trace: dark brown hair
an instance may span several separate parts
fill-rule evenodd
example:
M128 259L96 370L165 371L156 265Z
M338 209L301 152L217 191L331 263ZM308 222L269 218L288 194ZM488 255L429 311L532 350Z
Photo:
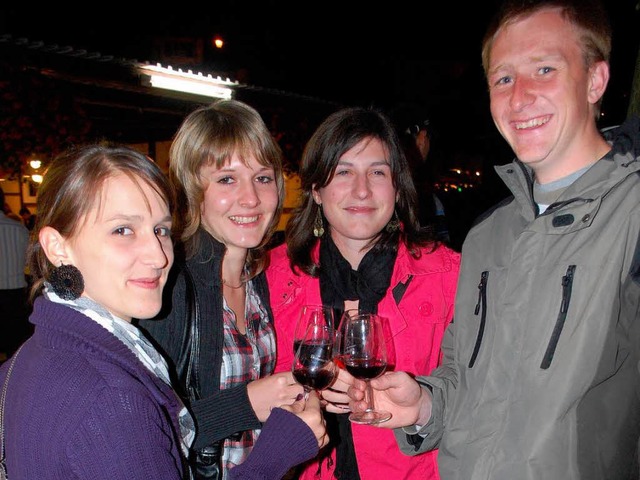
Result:
M402 226L401 230L389 233L384 228L374 241L373 249L397 248L397 235L405 243L413 255L420 256L418 247L434 241L432 233L426 230L421 230L417 218L417 195L409 167L393 125L383 113L372 108L353 107L340 110L332 114L317 128L304 149L300 172L301 184L300 189L301 195L300 202L294 211L286 226L286 241L292 269L301 271L317 277L319 265L312 260L312 250L318 240L313 234L313 224L320 208L313 199L312 190L324 187L329 184L332 179L341 156L363 140L375 138L381 141L387 151L393 185L397 193L397 199L395 209Z

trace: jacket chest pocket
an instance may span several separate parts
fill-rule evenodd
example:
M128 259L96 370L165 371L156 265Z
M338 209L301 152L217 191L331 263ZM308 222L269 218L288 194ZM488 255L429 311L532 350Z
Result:
M569 265L565 274L562 278L561 285L562 297L555 325L548 343L544 356L540 365L540 369L548 369L553 359L558 343L561 334L565 324L570 303L573 286L574 275L576 269L576 265Z
M469 349L467 367L472 368L476 365L485 350L490 348L489 343L496 340L498 346L510 345L512 350L539 350L537 368L544 370L548 369L552 363L562 337L570 310L576 270L576 265L567 265L562 272L556 268L551 274L538 275L539 272L531 271L532 284L523 281L520 286L509 285L508 276L498 271L482 271L477 284L477 291L470 322L466 345Z
M414 319L420 324L432 324L445 323L450 312L450 308L443 296L440 285L437 282L434 287L427 283L421 283L412 276L409 276L408 282L397 284L392 290L393 299L396 305L407 319Z
M471 356L468 364L468 368L473 368L477 358L483 339L486 325L487 315L487 287L489 275L489 271L483 271L480 277L480 281L478 285L478 298L474 310L474 314L477 321L477 332Z

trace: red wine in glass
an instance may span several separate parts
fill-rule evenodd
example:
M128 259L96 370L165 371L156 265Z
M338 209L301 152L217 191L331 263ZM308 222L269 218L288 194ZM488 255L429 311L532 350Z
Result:
M336 337L336 353L344 364L347 371L356 378L364 380L367 384L366 393L366 399L368 406L364 411L351 413L348 419L354 423L371 425L385 422L391 418L391 413L375 409L370 383L370 379L375 378L383 374L387 367L387 350L385 342L384 319L376 314L368 313L359 313L350 309L343 315L338 333Z
M297 382L306 387L311 389L322 390L330 386L335 377L335 369L331 368L327 368L326 359L331 357L331 353L332 345L328 343L300 343L298 349L297 360L296 365L293 370L293 375Z
M366 359L357 359L351 358L345 363L345 367L348 372L356 378L364 380L376 378L386 371L387 363L379 360L370 361Z
M321 390L328 388L333 382L337 374L336 366L333 362L333 329L327 325L311 324L299 342L294 357L292 368L294 379L304 387L305 397L312 389Z

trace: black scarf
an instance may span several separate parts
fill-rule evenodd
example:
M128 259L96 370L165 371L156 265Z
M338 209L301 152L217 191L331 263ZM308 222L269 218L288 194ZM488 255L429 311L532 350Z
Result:
M344 300L359 300L359 311L365 313L377 313L378 304L384 297L390 285L391 277L397 254L397 249L378 250L374 246L362 259L357 271L354 271L335 245L329 234L322 238L320 249L320 273L319 278L321 299L324 305L331 306L334 310L334 320L337 327L344 309ZM336 462L335 475L336 479L360 480L354 448L350 422L347 414L338 414L326 413L327 429L331 440L326 453L331 451L332 446L336 448ZM318 467L322 469L322 458Z

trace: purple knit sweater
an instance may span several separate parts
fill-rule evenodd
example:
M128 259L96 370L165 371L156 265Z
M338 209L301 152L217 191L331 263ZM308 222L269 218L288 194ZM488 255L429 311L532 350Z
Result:
M179 427L177 421L180 404L174 392L147 369L121 341L94 321L67 307L39 298L35 303L30 320L36 327L34 335L27 342L17 358L9 383L5 408L5 442L8 475L11 480L136 479L175 480L186 478L180 447ZM279 479L290 467L315 455L319 449L311 431L300 419L280 409L275 409L265 425L260 439L246 463L234 469L232 479ZM3 385L10 360L0 366L0 385Z
M121 341L93 320L66 306L53 303L41 297L36 300L30 320L36 327L35 332L19 353L8 386L5 410L5 435L8 477L13 480L132 479L181 479L184 473L180 445L179 428L177 421L180 405L172 389L151 373ZM5 362L0 371L0 382L4 380L9 362Z

